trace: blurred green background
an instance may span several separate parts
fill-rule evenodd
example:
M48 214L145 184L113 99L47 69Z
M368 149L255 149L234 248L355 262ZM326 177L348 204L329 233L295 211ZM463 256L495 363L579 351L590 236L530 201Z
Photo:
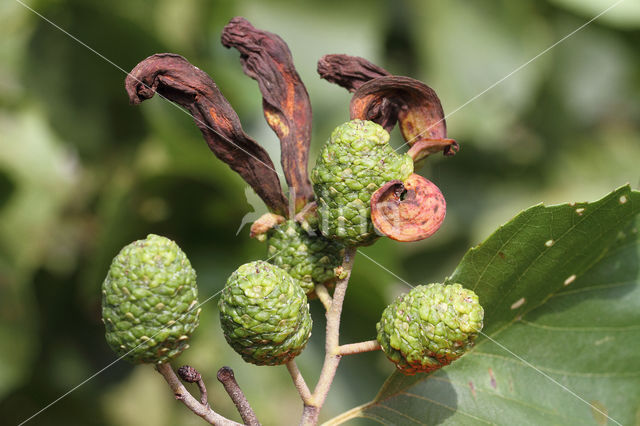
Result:
M325 53L361 55L395 73L423 80L437 91L448 114L449 135L460 142L462 149L454 158L433 157L421 172L440 187L449 205L443 229L427 241L405 244L385 240L361 251L413 285L439 281L453 270L463 253L516 213L532 204L592 200L627 182L638 188L640 173L640 2L628 0L463 108L465 103L615 2L607 0L356 1L326 0L322 2L173 0L147 1L30 0L27 4L113 62L107 62L13 0L0 3L0 292L0 416L3 424L18 424L115 360L104 339L100 315L100 286L111 259L123 245L154 232L177 240L198 272L201 301L214 296L205 306L190 349L174 364L191 363L207 377L212 405L224 415L240 420L214 374L221 365L231 366L263 424L295 424L302 408L285 367L257 367L244 364L224 341L218 323L216 295L237 265L265 256L265 246L248 238L248 225L236 233L246 213L253 219L265 209L239 178L209 152L191 118L158 97L137 107L129 106L123 83L126 71L154 52L176 52L210 74L237 111L247 132L265 146L278 164L279 142L263 120L258 85L242 73L237 52L223 48L218 40L223 26L235 15L245 16L257 27L277 33L288 43L311 98L314 115L312 161L333 127L348 120L349 93L318 78L315 63ZM119 361L31 420L32 425L197 425L203 422L175 401L161 377L148 366L132 366ZM372 339L382 309L408 286L363 256L358 257L345 306L341 342ZM321 418L325 419L372 399L394 367L378 352L344 358ZM315 324L312 342L297 362L310 384L315 384L323 354L323 313L315 301L312 305Z

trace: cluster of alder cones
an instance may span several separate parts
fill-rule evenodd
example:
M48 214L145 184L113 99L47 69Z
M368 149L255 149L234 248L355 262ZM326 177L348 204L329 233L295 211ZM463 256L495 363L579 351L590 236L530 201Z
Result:
M338 126L331 134L309 176L307 168L311 131L311 110L308 95L296 71L287 45L277 35L256 29L243 18L235 18L223 29L222 44L239 49L244 72L258 82L263 97L264 115L281 141L283 170L291 195L291 201L283 194L278 176L266 151L243 131L237 115L209 76L177 54L156 54L139 63L127 77L126 88L132 103L137 104L157 93L189 110L212 152L239 174L263 200L270 211L252 225L251 236L267 243L267 258L242 265L229 277L219 301L221 323L226 339L245 361L260 365L280 365L300 355L312 333L308 299L315 297L318 285L327 288L343 277L342 264L345 251L373 243L382 236L399 241L417 241L434 234L443 222L446 210L445 199L436 185L414 172L428 156L437 152L454 155L459 145L447 137L443 111L436 93L424 83L407 77L395 76L361 58L344 55L326 55L318 63L319 76L354 93L350 106L350 121ZM135 363L164 363L182 353L197 325L200 309L197 299L196 275L183 251L172 241L162 236L152 235L128 245L115 257L103 285L103 316L108 344L121 356ZM377 326L377 339L388 358L405 374L432 371L452 362L469 349L482 327L483 311L475 294L459 285L430 284L417 287L388 306ZM389 132L397 123L410 150L398 155L389 143Z

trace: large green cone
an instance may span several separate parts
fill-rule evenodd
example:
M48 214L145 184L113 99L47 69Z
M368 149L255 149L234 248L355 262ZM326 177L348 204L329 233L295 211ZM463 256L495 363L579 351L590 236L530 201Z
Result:
M263 261L255 261L240 266L229 278L219 300L221 326L227 341L243 358L247 362L259 365L278 365L283 364L300 354L304 348L311 334L312 323L307 300L304 291L292 277L283 269Z
M416 286L407 294L400 297L385 309L377 326L377 339L386 355L403 374L412 375L419 372L428 372L436 370L460 357L473 346L474 341L483 326L484 311L479 303L477 295L472 291L464 288L459 284L448 285L436 284Z
M191 334L197 327L199 314L197 295L196 274L188 259L176 243L164 237L151 234L144 240L136 241L124 247L114 259L102 286L102 315L106 330L106 339L109 345L117 354L134 363L161 363L175 357L188 347L188 341Z
M344 247L341 243L327 239L317 230L310 229L308 233L298 222L289 220L272 228L267 232L267 242L268 246L267 253L269 262L287 271L299 284L308 295L313 292L316 284L328 284L336 280L335 268L341 265L344 254Z
M375 232L370 216L371 212L370 201L372 194L385 183L394 180L406 180L413 172L413 161L408 154L396 154L389 144L389 133L381 126L371 121L353 120L337 127L324 147L311 174L318 205L318 213L320 217L320 228L323 234L329 238L339 240L350 246L371 244L378 236Z

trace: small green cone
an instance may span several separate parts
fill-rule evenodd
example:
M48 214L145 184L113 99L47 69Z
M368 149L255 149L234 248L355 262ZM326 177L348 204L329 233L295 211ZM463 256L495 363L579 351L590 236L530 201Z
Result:
M247 362L259 365L278 365L286 363L301 353L310 337L312 323L307 300L304 291L294 279L283 269L263 261L255 261L240 266L229 278L219 300L221 325L227 342Z
M113 260L102 286L102 315L106 330L106 340L109 345L118 355L133 363L163 363L177 356L189 346L188 341L191 334L197 327L200 309L196 307L198 303L197 296L196 273L185 255L175 242L161 236L151 234L144 240L138 240L124 247Z
M373 193L387 182L394 180L406 180L413 172L413 161L408 154L396 154L388 142L390 137L388 132L381 126L371 121L353 120L337 127L324 147L311 174L311 178L317 199L321 231L326 237L340 241L349 246L367 245L373 243L378 236L375 232L370 215L371 211L370 200Z
M313 292L316 284L329 284L336 281L335 268L341 265L344 254L344 246L338 242L327 239L316 229L309 229L313 233L308 232L299 224L291 219L272 228L267 233L267 254L269 262L283 269L296 279L307 295Z
M446 285L440 284L431 284L414 287L409 293L398 298L384 310L380 321L377 325L377 339L386 355L403 374L412 375L419 372L431 372L449 364L460 357L473 346L475 338L482 329L484 312L476 294L472 291L464 288L459 284Z

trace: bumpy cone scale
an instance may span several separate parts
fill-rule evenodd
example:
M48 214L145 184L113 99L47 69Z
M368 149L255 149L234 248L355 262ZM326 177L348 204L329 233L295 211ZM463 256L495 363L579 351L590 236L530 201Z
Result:
M336 280L335 268L341 265L344 254L344 246L338 242L323 237L317 229L310 228L304 229L302 225L291 219L281 224L275 226L267 232L267 242L268 246L267 253L269 262L280 267L289 273L299 284L308 295L313 292L316 284L330 284Z
M396 154L389 144L389 133L381 126L371 121L353 120L337 127L332 133L329 140L323 149L311 174L311 178L317 198L321 232L328 238L335 239L352 246L370 244L377 238L371 218L371 210L370 201L373 193L386 183L393 180L405 181L413 172L413 161L408 154Z
M431 372L449 364L460 357L473 346L475 339L483 326L484 311L473 291L464 288L459 284L446 285L438 284L416 286L407 294L400 297L385 309L377 326L377 339L386 355L403 374L412 375L419 372Z
M151 234L144 240L136 241L124 247L113 260L102 287L102 315L106 330L106 339L111 348L119 355L134 363L163 363L175 357L188 347L188 338L197 327L200 309L196 307L198 302L197 297L196 274L186 256L176 243L164 237Z
M304 291L292 277L283 269L263 261L255 261L240 266L229 278L219 300L220 320L226 340L233 348L247 362L259 365L278 365L283 364L300 354L310 338L312 322L306 297Z

